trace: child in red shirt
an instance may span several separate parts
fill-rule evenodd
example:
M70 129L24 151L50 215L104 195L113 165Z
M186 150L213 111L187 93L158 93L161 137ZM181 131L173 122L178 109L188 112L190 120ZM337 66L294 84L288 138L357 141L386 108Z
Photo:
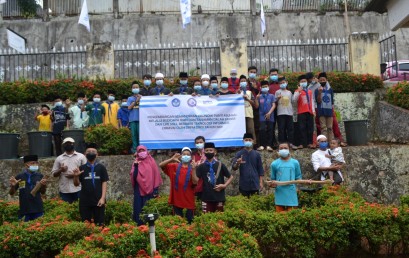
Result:
M184 147L182 150L181 154L177 153L173 155L173 157L160 163L159 165L164 173L170 178L170 189L169 204L173 206L173 210L174 214L179 216L184 217L183 210L186 209L186 218L190 224L193 219L195 207L195 198L194 187L197 182L193 179L192 173L196 173L196 167L197 163L194 161L192 161L192 152L190 148Z

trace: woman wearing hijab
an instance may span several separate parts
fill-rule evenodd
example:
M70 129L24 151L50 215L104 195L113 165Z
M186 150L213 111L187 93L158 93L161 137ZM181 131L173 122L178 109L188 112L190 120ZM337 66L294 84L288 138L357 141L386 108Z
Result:
M134 221L139 225L145 224L140 219L140 214L144 205L145 205L147 201L154 197L154 192L156 192L158 187L162 184L162 180L159 169L154 159L148 152L146 147L142 145L137 147L135 160L132 167L130 174L132 184L134 191L133 216Z

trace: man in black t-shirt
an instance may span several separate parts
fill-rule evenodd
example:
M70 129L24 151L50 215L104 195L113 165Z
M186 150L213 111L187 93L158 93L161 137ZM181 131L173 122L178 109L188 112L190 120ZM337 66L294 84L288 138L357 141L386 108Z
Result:
M209 143L204 144L204 150L206 158L206 161L198 166L196 170L196 176L194 172L192 175L195 182L201 178L203 181L203 190L201 195L202 205L202 211L205 213L209 212L224 211L225 193L224 189L230 184L233 179L233 177L228 170L226 166L219 161L216 161L215 156L217 152L214 143ZM227 181L224 180L228 177Z
M96 148L95 144L90 144L85 151L85 155L87 159L87 163L74 170L74 185L77 186L81 183L82 186L79 200L79 209L82 220L91 222L92 217L96 225L104 225L104 220L107 186L107 182L109 179L105 166L97 162L96 158L98 154Z
M45 194L46 188L46 179L44 179L42 174L38 172L39 167L38 164L38 155L28 155L23 158L24 160L25 168L22 173L19 174L15 177L10 177L10 189L9 191L10 195L14 195L17 190L19 190L19 218L24 217L24 221L26 222L40 217L44 215L43 203L41 198L41 194ZM34 196L31 193L37 183L41 184L40 190L36 192Z

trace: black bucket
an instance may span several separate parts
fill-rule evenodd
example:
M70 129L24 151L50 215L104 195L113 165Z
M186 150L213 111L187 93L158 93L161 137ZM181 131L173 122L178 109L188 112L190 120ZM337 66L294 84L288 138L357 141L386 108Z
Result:
M75 149L77 152L84 153L85 151L85 145L84 134L84 130L77 129L79 130L65 130L62 132L63 136L63 139L70 137L74 139L75 143L74 142Z
M52 140L52 136L51 132L43 131L40 131L36 132L29 132L27 133L29 142L29 154L32 155L37 155L40 157L49 157L53 155Z
M348 145L354 146L361 145L366 145L368 142L368 120L356 120L352 121L344 121L345 130L346 138Z
M0 153L0 159L13 159L18 158L18 149L20 138L20 134L14 133L0 133L0 140L1 144Z

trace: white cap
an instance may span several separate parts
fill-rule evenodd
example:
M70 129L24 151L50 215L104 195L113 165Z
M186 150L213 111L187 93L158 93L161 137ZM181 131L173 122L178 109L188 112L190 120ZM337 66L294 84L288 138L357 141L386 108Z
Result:
M181 150L182 154L185 150L188 150L191 154L192 152L192 151L189 147L186 147L182 148L182 152Z
M164 75L161 73L156 73L155 78L164 78Z
M201 76L201 80L206 79L210 80L210 76L208 74L204 74Z
M322 139L327 139L325 135L319 135L317 138L317 142L321 140Z
M237 70L238 69L235 68L231 69L230 73L233 74L231 73L237 74Z
M64 139L62 143L63 144L67 143L65 142L70 142L75 143L75 140L73 138L69 137L68 137Z

